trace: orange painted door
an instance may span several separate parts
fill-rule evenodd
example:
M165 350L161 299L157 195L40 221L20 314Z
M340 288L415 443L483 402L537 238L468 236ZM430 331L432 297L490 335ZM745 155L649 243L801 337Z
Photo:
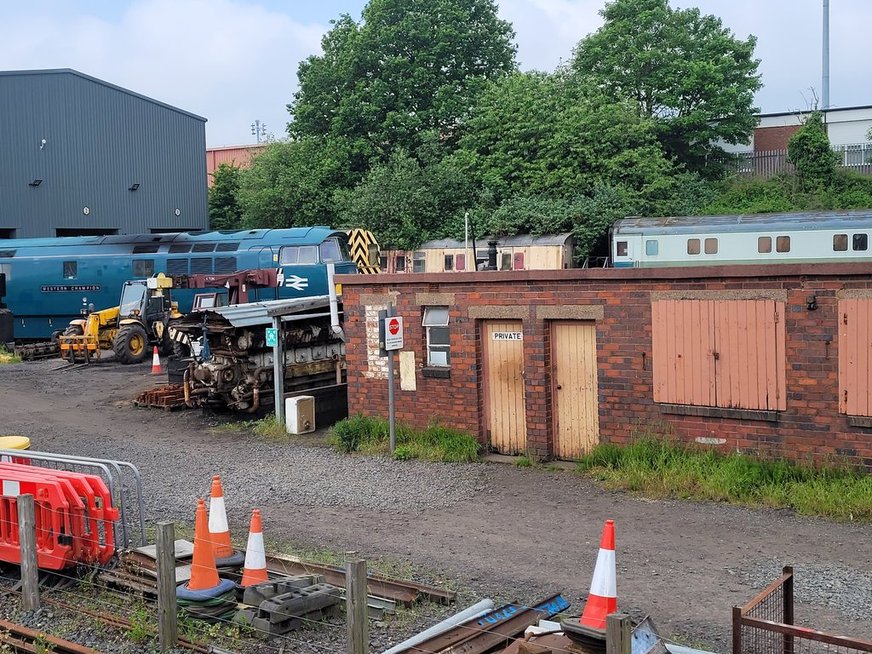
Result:
M839 360L839 407L841 413L858 416L872 416L872 385L869 378L872 371L872 328L869 323L872 318L872 300L859 298L839 300L839 338L838 342Z
M487 432L490 446L501 454L518 454L526 451L527 436L524 397L523 352L523 331L521 321L485 321L481 327L484 341L485 401Z
M570 460L579 458L599 442L597 362L595 322L553 322L551 327L554 369L553 376L553 387L555 426L554 454L557 458Z

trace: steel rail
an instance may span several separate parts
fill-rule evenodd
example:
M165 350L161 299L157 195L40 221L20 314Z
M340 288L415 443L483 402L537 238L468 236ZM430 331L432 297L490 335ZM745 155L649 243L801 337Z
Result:
M43 632L33 630L22 625L0 620L0 642L11 647L14 652L38 653L44 650L45 646L49 645L49 650L57 654L101 654L98 650L87 647L62 639L52 636Z

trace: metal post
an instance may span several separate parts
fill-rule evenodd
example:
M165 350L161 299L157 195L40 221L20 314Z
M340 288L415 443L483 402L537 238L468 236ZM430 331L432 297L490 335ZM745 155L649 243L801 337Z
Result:
M38 569L34 499L33 495L27 494L17 496L17 506L20 550L21 554L22 611L34 611L40 608L40 600L38 582Z
M367 601L367 565L365 560L359 558L356 552L348 552L346 556L346 599L348 646L348 654L367 654L369 649L368 632Z
M272 318L272 325L277 334L276 344L273 348L274 403L275 417L280 426L285 424L284 409L284 371L283 360L282 320L280 316L276 316Z
M825 112L830 106L830 95L829 88L830 84L829 63L829 0L823 0L822 41L822 108Z
M156 541L157 596L159 631L159 646L161 652L167 652L175 647L178 637L175 565L174 530L174 523L170 522L157 522Z
M389 434L390 454L393 455L395 448L395 391L394 368L394 350L387 351L388 385L389 419ZM389 304L387 308L387 318L396 316L396 309L393 304Z
M614 613L607 616L606 621L606 654L630 654L632 642L631 635L631 625L629 615L624 613Z

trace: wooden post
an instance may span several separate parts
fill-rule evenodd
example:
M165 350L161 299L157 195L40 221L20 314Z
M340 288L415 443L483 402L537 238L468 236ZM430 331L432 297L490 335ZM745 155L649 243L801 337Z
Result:
M794 625L794 579L792 566L785 566L783 569L783 574L785 578L782 588L783 602L783 608L782 623L788 625ZM794 636L787 634L783 634L783 654L793 654L794 648Z
M367 603L367 564L365 560L359 558L356 552L348 552L346 556L346 602L348 645L348 654L368 654L369 647Z
M156 533L156 554L157 588L159 635L159 644L160 652L167 652L175 647L178 639L177 610L176 591L174 533L174 522L158 522Z
M631 639L631 624L629 615L624 613L614 613L607 616L606 633L606 654L630 654L632 642Z
M40 600L38 582L38 569L36 535L34 497L29 494L17 496L17 506L21 560L22 603L21 607L23 611L33 611L40 608Z
M742 620L743 616L742 607L734 606L732 609L732 654L742 654L743 643L742 642Z

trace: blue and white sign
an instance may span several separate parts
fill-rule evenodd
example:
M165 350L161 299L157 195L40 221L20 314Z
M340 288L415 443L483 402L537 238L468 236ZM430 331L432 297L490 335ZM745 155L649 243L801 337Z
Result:
M278 330L275 328L266 328L266 343L267 347L276 347L278 340Z

